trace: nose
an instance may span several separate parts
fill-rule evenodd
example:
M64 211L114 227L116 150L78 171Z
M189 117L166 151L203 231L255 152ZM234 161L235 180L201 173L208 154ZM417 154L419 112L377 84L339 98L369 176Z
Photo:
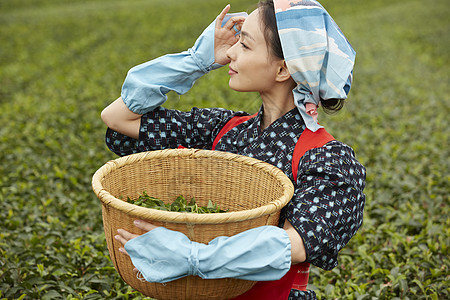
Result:
M236 43L227 50L226 53L227 57L231 60L234 60L235 58L235 50L234 50L237 45L240 42L238 42Z

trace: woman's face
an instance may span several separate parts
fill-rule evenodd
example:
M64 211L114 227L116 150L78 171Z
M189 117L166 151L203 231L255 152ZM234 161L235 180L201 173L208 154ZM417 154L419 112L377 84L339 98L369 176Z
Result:
M270 90L276 82L275 77L279 68L279 60L269 53L268 46L263 33L258 9L249 14L242 27L239 41L228 50L227 54L231 61L229 65L230 70L229 73L230 77L229 86L234 90L242 92L264 92Z

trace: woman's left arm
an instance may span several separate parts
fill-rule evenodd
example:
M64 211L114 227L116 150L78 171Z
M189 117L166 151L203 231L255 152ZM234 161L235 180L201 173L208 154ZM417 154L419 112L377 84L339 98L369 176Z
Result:
M350 241L362 224L365 196L363 192L365 185L365 169L356 159L353 151L349 146L337 141L333 141L322 147L307 151L299 163L298 175L294 197L282 211L282 218L289 222L301 238L306 257L305 261L323 269L329 270L337 266L337 257L340 250Z
M139 228L148 232L142 235L135 235L119 228L116 238L126 247L119 250L124 253L129 255L135 267L147 281L164 283L190 275L198 276L204 279L235 278L257 281L269 281L281 279L288 271L291 265L291 246L289 237L285 230L275 226L263 226L251 229L230 237L224 236L218 237L206 244L191 241L187 236L182 233L153 225L139 220L135 225Z
M289 238L291 245L291 260L292 264L295 264L303 262L306 260L306 252L304 244L302 239L298 232L296 230L288 220L286 220L284 224L283 228L286 232Z

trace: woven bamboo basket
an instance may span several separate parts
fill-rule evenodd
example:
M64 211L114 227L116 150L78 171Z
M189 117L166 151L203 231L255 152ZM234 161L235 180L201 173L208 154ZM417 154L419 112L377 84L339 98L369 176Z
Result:
M230 278L206 280L196 276L188 276L165 284L144 282L138 279L133 271L133 266L129 257L119 252L120 243L114 239L117 229L121 228L137 234L145 233L133 226L133 220L140 219L174 230L182 232L195 242L207 243L218 236L231 236L249 229L265 225L277 225L281 208L287 204L293 195L294 188L289 178L279 169L269 164L252 158L219 151L184 149L170 149L166 150L145 152L123 157L110 161L101 167L93 176L92 185L94 191L102 203L103 224L109 253L116 269L125 282L145 295L158 299L228 299L238 296L251 288L255 282ZM199 206L206 206L210 199L222 209L229 210L225 213L201 214L161 211L142 207L127 203L118 197L136 199L144 192L168 203L173 202L179 195L183 195L186 199L195 198Z

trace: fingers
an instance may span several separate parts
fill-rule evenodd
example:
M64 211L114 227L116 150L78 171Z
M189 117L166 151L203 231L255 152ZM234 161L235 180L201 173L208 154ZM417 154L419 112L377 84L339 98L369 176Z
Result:
M117 231L118 235L115 235L115 239L121 243L123 245L124 245L130 240L139 236L139 235L134 234L127 231L123 229L118 229ZM135 220L137 221L134 221L135 226L145 231L150 231L158 227L152 224L139 220ZM120 252L129 256L125 248L122 247L118 249Z
M122 245L125 245L125 243L134 238L138 236L138 235L133 234L123 229L117 229L118 235L115 236L115 239L119 241Z
M234 16L236 17L231 17L226 23L223 28L227 31L231 32L237 40L238 38L239 40L239 35L240 35L243 24L245 20L245 17L239 16Z
M118 249L119 251L120 252L124 254L129 256L129 255L125 248L122 247Z
M118 235L115 236L115 239L121 243L123 245L124 245L130 240L136 237L138 237L138 235L133 234L123 229L117 229ZM120 252L129 256L125 248L122 247L118 249L119 251Z
M216 27L216 28L220 28L223 20L230 9L230 4L228 4L222 11L217 18Z
M141 229L146 231L150 231L158 227L159 226L156 226L147 222L140 220L135 220L134 222L135 226Z
M245 20L245 17L239 16L233 16L235 17L231 17L224 26L224 28L231 30L235 25L239 30L240 31Z
M117 232L118 233L115 237L116 241L117 240L123 245L130 240L139 236L139 235L134 234L127 231L123 229L118 229ZM135 220L137 221L134 221L135 226L145 231L150 231L158 227L152 224L139 220Z
M229 3L222 11L217 18L216 25L216 29L221 29L222 27L227 29L229 30L233 28L233 26L239 24L239 30L246 18L246 17L241 15L229 14L235 16L228 16L228 18L227 19L227 14L229 11L231 7ZM221 26L225 19L226 22L224 26Z

